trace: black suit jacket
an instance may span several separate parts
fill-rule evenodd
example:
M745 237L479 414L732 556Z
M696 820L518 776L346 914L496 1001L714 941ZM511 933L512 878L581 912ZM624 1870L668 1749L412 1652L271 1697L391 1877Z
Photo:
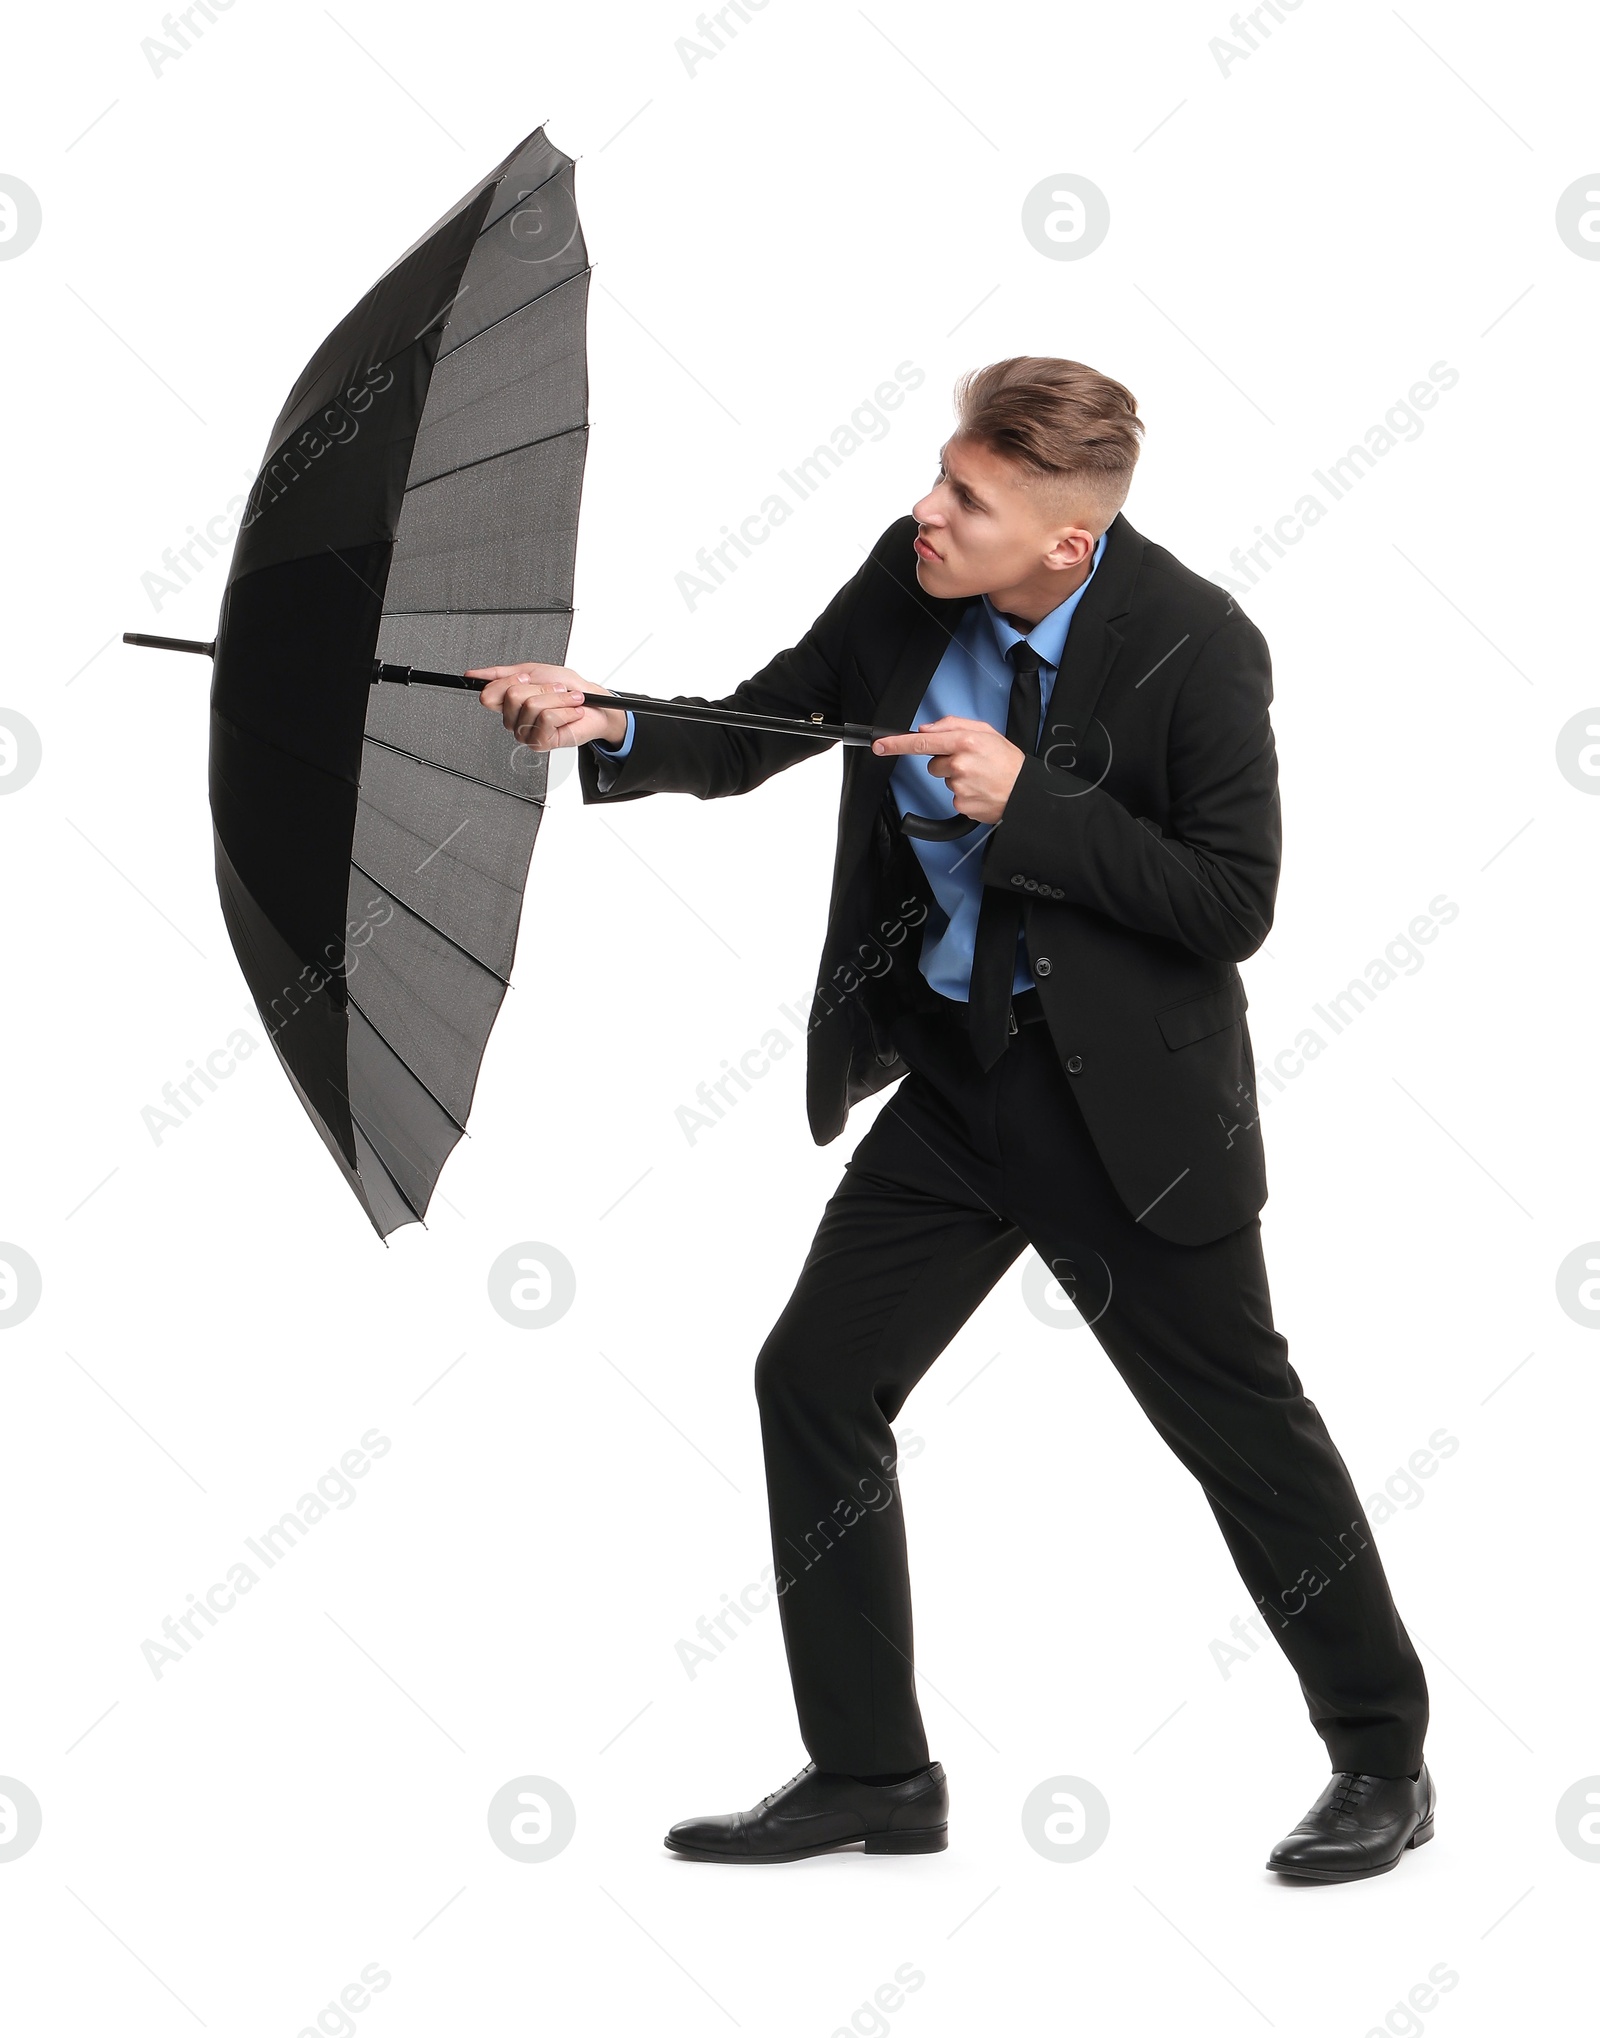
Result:
M1235 964L1259 948L1271 925L1282 848L1268 652L1262 635L1227 595L1118 517L1070 628L1039 754L1028 759L982 853L982 880L1022 899L1027 947L1050 1032L1100 1156L1128 1212L1174 1243L1201 1244L1251 1221L1267 1197L1244 989ZM842 1132L850 1106L906 1072L890 1034L897 1013L929 998L916 964L931 898L909 845L888 820L887 786L895 759L846 749L830 914L808 1034L807 1107L819 1145ZM916 581L912 517L896 521L803 637L725 699L733 707L907 728L967 602L930 597ZM639 716L629 757L606 766L586 745L578 756L584 801L627 799L669 790L708 799L745 792L825 746L810 740Z

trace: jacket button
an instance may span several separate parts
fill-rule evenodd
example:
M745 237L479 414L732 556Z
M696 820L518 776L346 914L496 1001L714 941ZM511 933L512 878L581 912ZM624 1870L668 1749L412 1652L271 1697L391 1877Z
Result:
M1078 1055L1073 1055L1067 1061L1065 1065L1069 1074L1076 1074L1082 1071L1083 1065L1083 1058Z
M1064 891L1060 888L1052 888L1050 895L1055 899L1060 900L1064 898Z
M1030 892L1037 892L1040 888L1038 881L1030 878L1026 880L1024 888Z
M1009 882L1014 886L1020 887L1025 884L1025 878L1020 874L1013 874Z
M1040 956L1033 965L1035 976L1041 978L1047 977L1051 972L1052 965L1048 957Z

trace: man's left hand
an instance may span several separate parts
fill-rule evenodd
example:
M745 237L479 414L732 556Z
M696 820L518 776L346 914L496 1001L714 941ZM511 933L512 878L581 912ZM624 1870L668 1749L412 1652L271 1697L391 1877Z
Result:
M957 811L981 823L999 823L1026 754L987 721L947 715L924 725L912 733L881 738L872 744L875 755L928 755L928 770L946 781Z

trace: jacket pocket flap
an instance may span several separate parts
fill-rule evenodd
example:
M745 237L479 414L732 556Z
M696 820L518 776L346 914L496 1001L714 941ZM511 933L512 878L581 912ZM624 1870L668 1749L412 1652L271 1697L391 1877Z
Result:
M1236 980L1217 990L1163 1009L1154 1015L1169 1049L1178 1049L1222 1030L1243 1016L1248 1002L1242 981Z

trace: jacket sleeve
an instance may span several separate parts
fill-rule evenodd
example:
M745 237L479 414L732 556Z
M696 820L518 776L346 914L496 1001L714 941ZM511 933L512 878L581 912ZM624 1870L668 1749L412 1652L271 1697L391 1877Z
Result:
M1031 879L1057 899L1093 909L1130 928L1169 939L1208 959L1239 961L1256 952L1271 927L1281 856L1281 830L1275 748L1268 711L1272 696L1269 653L1260 631L1236 609L1202 645L1179 689L1169 724L1167 759L1169 806L1166 833L1087 779L1046 765L1042 757L1028 757L983 854L983 883L1013 890Z
M625 758L594 756L592 744L579 747L579 768L584 801L632 799L656 792L688 793L704 800L749 792L778 771L833 748L833 743L760 731L720 727L642 714L635 716L634 740ZM794 646L777 654L762 670L713 703L700 696L673 696L691 702L793 717L820 715L831 721L841 720L842 670L852 616L863 589L881 570L874 550Z

